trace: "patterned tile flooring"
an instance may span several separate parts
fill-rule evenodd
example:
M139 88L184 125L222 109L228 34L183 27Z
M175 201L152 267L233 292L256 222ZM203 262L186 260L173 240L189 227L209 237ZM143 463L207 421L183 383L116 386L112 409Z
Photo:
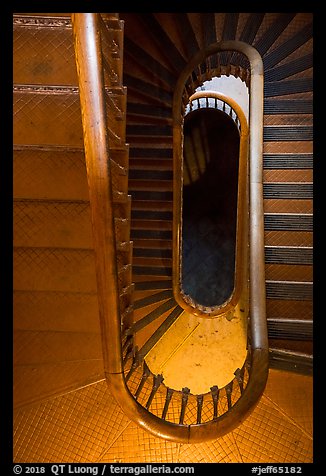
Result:
M157 438L146 432L128 419L113 398L104 379L71 392L17 409L14 413L14 462L71 462L96 462L189 463L211 463L226 462L249 463L306 463L313 462L312 406L312 377L270 369L268 384L260 401L253 413L238 427L232 432L214 441L190 445L176 443Z

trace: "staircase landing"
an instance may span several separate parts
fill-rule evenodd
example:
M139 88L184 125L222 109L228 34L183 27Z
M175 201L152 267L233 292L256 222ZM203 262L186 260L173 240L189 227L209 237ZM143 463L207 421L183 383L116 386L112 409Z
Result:
M148 354L145 360L150 369L155 375L162 374L166 386L182 391L187 386L192 394L203 394L209 392L213 381L220 389L228 384L234 377L233 372L242 368L247 354L246 348L247 338L246 320L240 315L228 320L225 316L212 319L202 318L183 312L175 322Z

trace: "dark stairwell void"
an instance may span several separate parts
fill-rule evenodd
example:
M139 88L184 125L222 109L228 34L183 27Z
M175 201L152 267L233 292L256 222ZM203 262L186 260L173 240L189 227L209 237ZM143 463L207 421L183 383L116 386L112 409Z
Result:
M193 111L186 115L184 126L184 174L183 197L182 226L182 288L184 293L189 296L198 304L205 306L220 306L230 298L234 287L236 236L239 148L240 139L238 129L231 117L227 113L217 109L209 108L202 108Z

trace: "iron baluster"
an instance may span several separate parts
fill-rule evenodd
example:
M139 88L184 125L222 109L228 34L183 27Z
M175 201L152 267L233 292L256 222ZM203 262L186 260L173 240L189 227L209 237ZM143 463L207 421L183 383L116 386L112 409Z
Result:
M135 395L135 399L137 400L142 389L146 381L150 374L150 371L146 363L144 361L143 370L143 374Z
M162 419L166 420L166 417L169 405L173 394L174 390L168 387L167 389L165 402L162 414Z
M219 390L218 386L213 386L212 388L211 386L211 391L213 402L213 419L214 421L217 420L218 414L218 404L219 394Z
M180 415L179 422L180 425L182 425L184 421L184 419L186 407L187 404L190 391L190 389L186 387L185 386L182 390L182 403Z
M244 365L240 371L239 367L234 373L238 383L240 390L241 395L243 392L243 385L244 367Z
M122 353L124 354L126 352L130 345L130 343L132 340L132 336L127 336L125 339L125 340L122 347Z
M233 388L233 381L231 381L225 388L226 393L227 397L228 409L229 411L232 407L232 401L231 397Z
M153 377L153 385L151 393L145 406L147 410L149 408L156 393L160 385L163 381L164 379L162 375L163 374L160 374Z
M132 374L140 364L140 361L138 357L138 346L135 346L134 351L133 357L133 361L130 369L128 373L125 378L125 379L127 383Z
M127 348L126 354L123 360L123 366L124 368L129 358L134 357L134 348L132 340L129 344Z
M197 395L197 424L200 424L201 422L202 411L203 403L203 399L204 399L203 395Z

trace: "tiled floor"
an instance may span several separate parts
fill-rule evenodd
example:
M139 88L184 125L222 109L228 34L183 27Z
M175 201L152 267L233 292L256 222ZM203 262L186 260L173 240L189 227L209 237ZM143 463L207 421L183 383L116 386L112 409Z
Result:
M163 374L165 386L181 391L183 387L188 387L193 394L203 394L209 392L212 386L216 385L221 389L234 379L234 371L243 367L247 354L247 345L246 318L242 317L240 312L230 321L223 316L212 319L201 318L184 312L179 317L153 348L146 357L146 362L153 374Z
M264 395L255 410L243 423L232 432L214 441L190 445L174 443L153 437L127 418L112 397L104 380L99 381L77 390L42 402L17 409L14 416L14 462L175 462L212 463L221 462L243 462L300 463L313 461L312 444L312 377L304 376L271 369L269 379Z

